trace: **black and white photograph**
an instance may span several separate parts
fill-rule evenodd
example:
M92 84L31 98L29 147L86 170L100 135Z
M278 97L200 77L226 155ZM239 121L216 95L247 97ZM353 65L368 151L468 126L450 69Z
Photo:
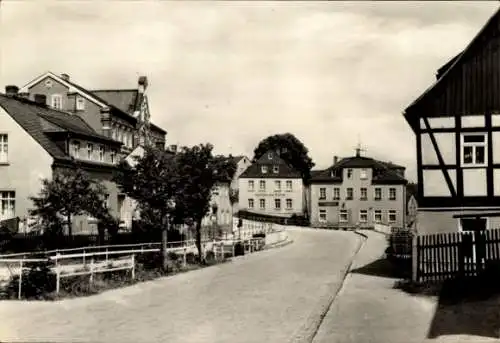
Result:
M0 342L143 343L401 343L500 342L500 1L457 1L29 0L0 0Z

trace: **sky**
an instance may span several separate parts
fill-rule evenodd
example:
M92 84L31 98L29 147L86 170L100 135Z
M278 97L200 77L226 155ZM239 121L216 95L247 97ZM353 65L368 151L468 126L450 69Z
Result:
M366 150L363 155L404 165L410 180L416 180L416 151L414 135L402 115L405 108L435 81L436 70L465 47L500 5L496 1L480 2L336 2L150 1L106 1L2 0L0 6L0 92L9 84L21 86L47 71L70 74L72 81L88 89L136 88L139 75L146 75L149 81L148 94L153 122L168 131L166 144L189 145L211 142L216 153L253 156L253 151L260 140L272 134L290 132L304 143L318 169L331 166L334 154L341 157L353 156L358 142Z

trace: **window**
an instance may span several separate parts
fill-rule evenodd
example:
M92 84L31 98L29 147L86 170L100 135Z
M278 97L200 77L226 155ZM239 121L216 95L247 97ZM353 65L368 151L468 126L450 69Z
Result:
M249 180L248 183L248 191L249 191L253 192L254 190L254 182L253 180Z
M339 215L339 221L340 223L344 223L348 222L348 211L346 210L340 210Z
M261 172L262 174L266 174L268 171L268 170L267 166L261 166Z
M268 159L271 160L273 159L273 153L271 152L269 153L268 154Z
M377 188L374 189L374 200L380 201L382 198L382 189L377 187Z
M92 159L93 155L93 144L89 144L91 143L87 144L87 159L90 160Z
M275 208L276 210L280 210L281 208L281 199L275 199Z
M286 190L288 191L292 191L292 182L291 180L287 180L286 183Z
M396 200L396 188L390 188L389 191L389 200Z
M62 96L59 94L53 94L51 97L51 107L53 107L55 109L62 109Z
M99 148L99 161L101 162L105 161L104 160L105 149L103 145L100 145Z
M323 222L323 223L327 221L327 215L326 210L321 209L320 211L319 209L319 222Z
M353 170L351 169L347 169L347 177L349 180L352 176Z
M380 210L375 210L374 213L374 222L379 223L383 222L382 221L382 211Z
M366 179L368 178L368 174L367 169L361 169L360 174L360 179Z
M15 192L13 191L0 191L0 219L4 220L5 219L9 219L15 217Z
M8 135L6 134L0 134L0 163L7 163L8 161Z
M292 199L286 199L286 208L287 210L291 210L293 208L293 204Z
M336 187L333 190L333 200L340 200L340 188Z
M82 97L78 96L76 99L76 110L81 111L85 109L85 101Z
M254 199L248 199L248 207L251 209L255 208L254 207Z
M264 180L260 180L259 183L259 187L260 191L265 191L266 189L266 181Z
M266 205L265 199L260 199L259 202L260 209L263 210L265 209L265 203Z
M359 222L362 223L367 223L368 219L368 214L367 210L360 210L359 213Z
M275 190L277 191L281 191L281 181L277 180L275 182Z
M319 189L320 192L319 199L322 200L326 199L326 188L323 188L323 187Z
M395 210L389 210L388 213L388 222L391 223L395 223L397 219L396 212Z
M278 174L279 170L279 166L273 166L273 172L274 174Z
M116 152L115 150L111 150L110 155L111 163L114 164L116 159Z
M367 200L367 188L361 188L360 191L360 200Z
M117 139L117 135L116 130L117 129L113 128L111 130L111 136L113 140L116 140Z
M352 200L353 198L353 189L351 188L347 188L346 191L346 200Z
M486 157L486 133L475 133L473 134L462 134L462 162L461 160L463 166L485 166L487 162Z
M79 158L80 148L80 142L76 141L73 141L71 145L71 155L75 158Z

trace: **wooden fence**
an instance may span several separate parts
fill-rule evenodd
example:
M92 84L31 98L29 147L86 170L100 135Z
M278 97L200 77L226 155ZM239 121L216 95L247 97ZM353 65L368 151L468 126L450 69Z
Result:
M491 267L497 266L500 261L500 229L494 229L485 231L444 233L423 235L415 236L413 243L413 278L417 281L439 281L456 277L472 277L477 276Z

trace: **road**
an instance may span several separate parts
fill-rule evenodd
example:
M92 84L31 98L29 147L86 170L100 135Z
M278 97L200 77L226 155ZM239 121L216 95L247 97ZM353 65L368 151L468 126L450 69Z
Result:
M52 302L24 302L0 301L0 341L103 342L221 342L289 342L291 338L316 325L326 295L333 293L340 287L345 272L360 244L359 236L351 232L294 229L289 231L294 243L281 248L268 250L237 258L232 262L103 293L92 297Z

